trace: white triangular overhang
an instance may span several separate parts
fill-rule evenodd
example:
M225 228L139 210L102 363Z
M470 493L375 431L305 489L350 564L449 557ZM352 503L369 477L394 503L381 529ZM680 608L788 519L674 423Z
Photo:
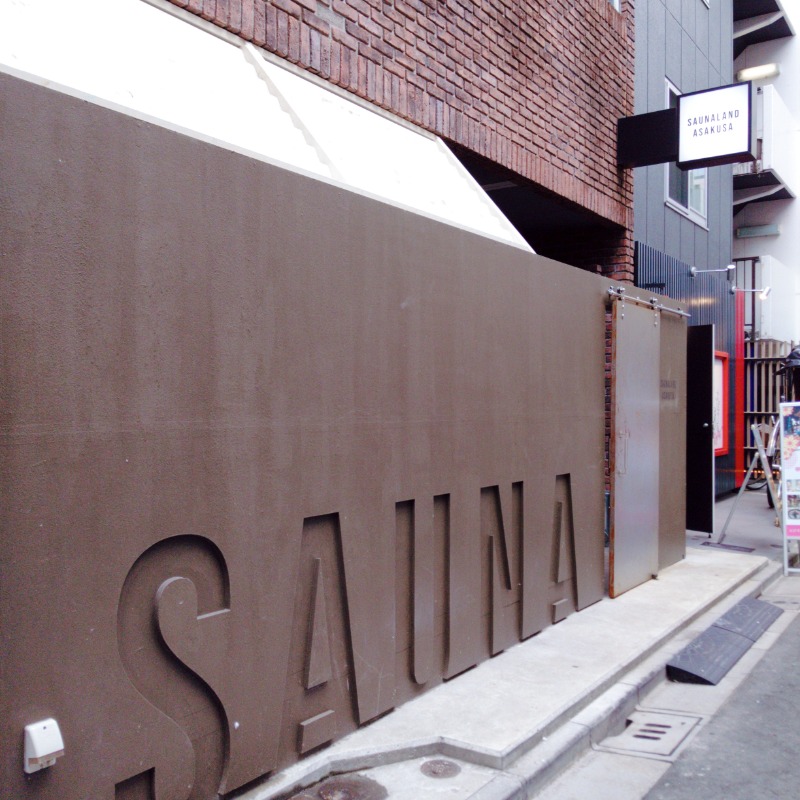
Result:
M0 0L0 70L243 154L292 169L394 205L529 251L529 245L439 138L355 100L217 27L162 0Z

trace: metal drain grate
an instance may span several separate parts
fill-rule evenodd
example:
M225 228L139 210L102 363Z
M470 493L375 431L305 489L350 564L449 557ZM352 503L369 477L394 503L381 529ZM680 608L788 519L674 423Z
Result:
M658 711L638 710L631 715L628 726L622 734L607 738L594 748L610 752L668 760L674 760L682 746L701 721L701 717L682 714L666 713Z

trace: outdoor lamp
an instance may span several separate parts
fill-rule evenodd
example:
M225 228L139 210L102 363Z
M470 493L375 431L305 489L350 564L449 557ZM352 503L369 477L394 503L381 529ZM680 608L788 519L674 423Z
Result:
M701 273L718 272L723 272L728 273L736 268L735 264L730 264L724 268L714 269L704 269L700 270L695 267L694 266L690 267L689 273L690 277L694 278L697 274Z
M759 293L759 299L764 300L767 298L771 291L771 287L767 286L762 289L746 289L735 286L731 286L730 290L731 294L735 294L737 292Z
M780 74L780 66L775 62L766 64L745 68L736 73L736 78L737 82L742 82L758 80L763 80L776 77Z

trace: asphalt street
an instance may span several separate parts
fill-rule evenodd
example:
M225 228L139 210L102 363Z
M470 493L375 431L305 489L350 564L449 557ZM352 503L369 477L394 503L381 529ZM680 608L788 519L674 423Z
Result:
M673 765L646 796L646 800L696 800L700 798L723 798L727 800L762 800L768 798L798 798L797 773L797 752L800 741L800 616L791 623L722 708L692 739Z

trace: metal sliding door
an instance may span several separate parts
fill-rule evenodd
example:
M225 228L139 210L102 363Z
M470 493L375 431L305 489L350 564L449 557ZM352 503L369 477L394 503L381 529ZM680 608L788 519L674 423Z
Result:
M612 347L612 410L614 421L611 472L612 505L609 568L609 593L613 597L649 579L659 571L659 438L660 416L660 314L657 310L621 301L613 302Z

